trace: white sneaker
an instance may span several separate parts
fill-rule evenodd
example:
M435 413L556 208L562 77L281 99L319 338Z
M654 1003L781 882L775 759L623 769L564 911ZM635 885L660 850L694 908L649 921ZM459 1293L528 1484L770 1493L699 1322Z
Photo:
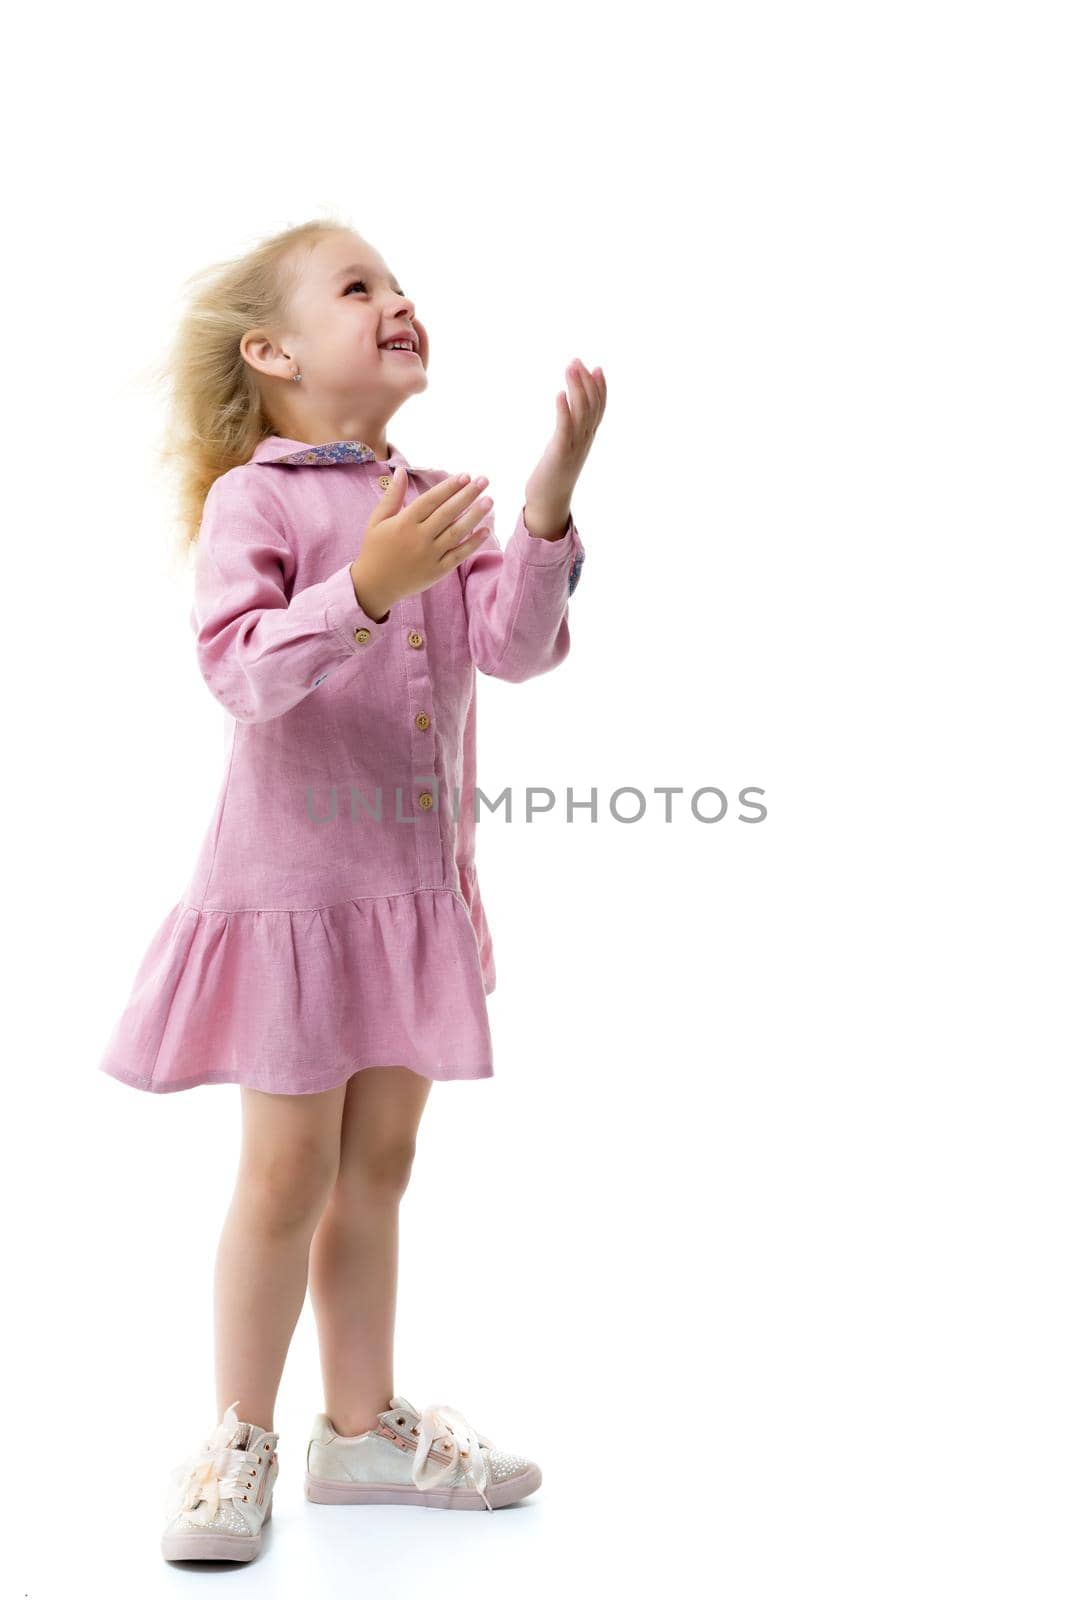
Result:
M538 1488L543 1478L539 1467L527 1459L497 1450L490 1440L479 1435L459 1412L449 1406L431 1406L421 1413L401 1396L394 1396L374 1429L356 1436L339 1436L324 1412L316 1415L307 1451L305 1493L310 1501L328 1504L415 1504L454 1509L493 1509L520 1500Z
M166 1510L168 1520L161 1541L162 1556L169 1560L251 1560L260 1552L262 1527L271 1517L273 1489L278 1470L276 1447L279 1435L250 1422L238 1420L235 1401L196 1454L174 1469L171 1477Z

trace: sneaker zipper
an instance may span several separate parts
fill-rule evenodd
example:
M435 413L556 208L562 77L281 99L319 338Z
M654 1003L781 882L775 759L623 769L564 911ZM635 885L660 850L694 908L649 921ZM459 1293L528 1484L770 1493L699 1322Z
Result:
M269 1452L266 1459L266 1467L260 1479L259 1485L256 1497L256 1502L257 1506L261 1506L264 1502L266 1491L268 1478L271 1468L273 1456L273 1452Z
M398 1445L405 1451L415 1451L417 1447L415 1443L407 1439L388 1424L380 1423L375 1431L390 1441ZM447 1452L431 1447L428 1453L429 1458L441 1463L454 1464L455 1457L452 1451Z

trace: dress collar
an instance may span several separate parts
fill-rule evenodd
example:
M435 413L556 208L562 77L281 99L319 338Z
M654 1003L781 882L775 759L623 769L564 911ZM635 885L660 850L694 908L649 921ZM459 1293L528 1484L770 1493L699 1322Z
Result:
M250 461L266 464L302 466L344 463L373 463L384 469L402 465L409 473L432 470L413 468L401 451L390 443L385 446L389 453L385 461L378 461L372 446L356 440L340 440L317 445L310 445L303 441L272 434L263 438L256 447Z

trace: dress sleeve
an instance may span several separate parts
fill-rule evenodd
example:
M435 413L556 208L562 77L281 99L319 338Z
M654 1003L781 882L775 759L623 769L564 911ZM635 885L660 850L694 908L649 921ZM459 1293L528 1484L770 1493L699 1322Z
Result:
M356 657L358 670L366 671L392 614L375 621L359 605L348 563L323 581L292 592L297 561L281 529L281 519L268 495L256 493L238 469L215 480L207 494L199 534L191 617L199 666L210 691L238 722L263 722L284 714L312 692L331 670Z
M485 516L491 533L473 555L457 567L463 581L470 653L476 667L485 674L516 683L547 672L561 663L569 653L568 603L580 577L585 551L572 516L562 537L554 541L533 536L525 523L523 508L505 548L501 546L494 530L494 507Z

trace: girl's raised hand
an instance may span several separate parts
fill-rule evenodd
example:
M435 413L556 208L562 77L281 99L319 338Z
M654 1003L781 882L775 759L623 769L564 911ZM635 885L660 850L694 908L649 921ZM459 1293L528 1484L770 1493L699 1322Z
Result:
M556 398L555 431L526 485L524 514L531 533L548 537L563 533L569 517L572 494L589 452L606 405L606 384L602 369L598 367L591 372L576 358L565 370L570 399L561 391Z
M401 465L368 520L359 556L349 565L358 602L371 618L382 621L396 601L429 588L485 542L491 529L476 527L492 506L492 497L477 498L488 479L470 480L469 474L452 475L403 506L403 498L407 484L407 471Z

